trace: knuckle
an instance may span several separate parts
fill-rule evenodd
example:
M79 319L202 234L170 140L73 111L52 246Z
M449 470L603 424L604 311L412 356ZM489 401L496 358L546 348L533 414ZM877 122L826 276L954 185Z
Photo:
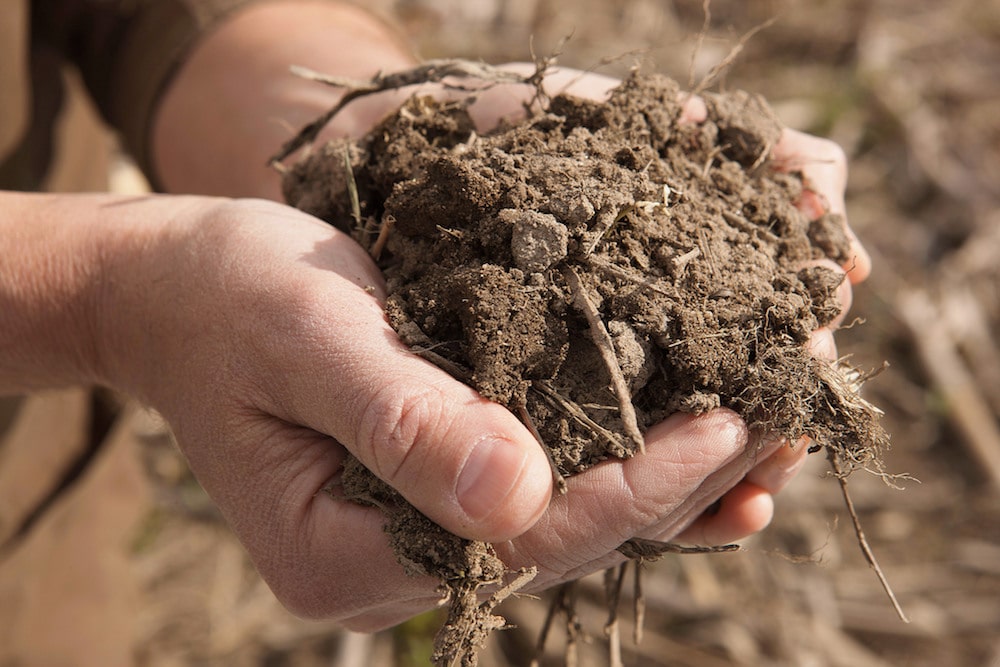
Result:
M390 484L399 477L402 469L414 460L414 455L427 439L429 433L436 433L444 420L443 408L445 403L439 390L431 386L414 387L391 384L374 393L362 408L356 445L359 449L357 453L376 475Z
M847 154L842 146L836 142L825 139L826 145L827 159L832 163L838 174L847 174Z
M827 140L828 148L831 160L839 167L846 169L847 163L848 162L846 152L840 144L833 141Z
M823 138L817 140L816 148L819 158L825 163L830 165L839 173L846 173L848 161L846 153L841 145L834 141Z

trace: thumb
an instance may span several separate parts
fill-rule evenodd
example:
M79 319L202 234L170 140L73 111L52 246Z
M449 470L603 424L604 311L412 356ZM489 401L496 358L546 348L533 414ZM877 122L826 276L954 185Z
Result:
M513 414L409 351L389 327L377 302L362 292L325 311L339 314L340 325L322 328L340 340L332 341L307 337L294 347L296 359L284 361L285 377L290 384L282 402L296 421L336 438L372 472L399 492L416 508L443 527L465 538L496 542L513 538L530 528L543 513L551 497L552 482L548 459L538 442ZM332 358L329 349L340 350Z
M348 425L347 446L369 469L401 493L415 507L448 530L467 538L495 542L513 539L531 527L546 508L551 497L551 475L547 459L537 441L509 411L423 361L415 358L396 360L393 371L377 374L381 380L362 391L356 399L355 418Z

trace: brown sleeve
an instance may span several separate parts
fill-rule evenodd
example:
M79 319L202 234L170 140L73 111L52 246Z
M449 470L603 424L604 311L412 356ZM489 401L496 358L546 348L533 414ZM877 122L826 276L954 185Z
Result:
M107 121L121 132L126 147L148 174L148 140L151 121L159 96L197 39L227 13L257 0L35 0L32 4L32 37L56 48L79 68L94 100Z
M16 0L0 7L0 120L0 165L6 156L19 142L28 125L30 100L28 77L27 48L27 24L28 18L27 3L22 0Z

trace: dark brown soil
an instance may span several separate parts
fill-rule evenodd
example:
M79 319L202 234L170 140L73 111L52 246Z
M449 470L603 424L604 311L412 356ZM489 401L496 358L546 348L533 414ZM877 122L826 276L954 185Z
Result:
M857 396L856 373L812 359L805 346L811 331L836 317L838 274L809 264L822 257L842 261L848 249L841 219L831 215L811 222L794 206L802 187L799 176L773 170L768 157L782 130L762 99L741 92L706 96L709 121L695 125L679 125L681 91L670 79L635 75L627 79L605 104L557 96L543 113L485 136L477 136L463 105L415 98L358 144L331 143L296 164L284 179L287 201L344 229L371 248L382 230L387 243L379 256L390 294L385 308L396 331L411 348L514 412L537 432L559 475L573 475L608 457L633 457L641 447L641 432L676 411L698 413L721 405L738 411L754 429L777 431L793 439L806 435L848 467L873 461L888 438L877 424L877 411ZM356 463L348 466L343 479L346 494L387 508L389 534L404 566L440 577L452 600L452 613L438 643L438 661L475 663L474 649L489 630L503 623L491 613L498 599L479 602L478 588L510 581L510 574L489 546L456 538L437 528Z

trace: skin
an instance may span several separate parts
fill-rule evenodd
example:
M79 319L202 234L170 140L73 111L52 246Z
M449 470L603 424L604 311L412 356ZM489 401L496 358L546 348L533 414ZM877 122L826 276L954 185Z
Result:
M276 203L279 179L264 163L291 131L335 103L337 91L287 75L288 62L359 79L413 63L390 30L360 10L338 4L291 1L257 4L233 16L198 45L166 92L154 125L152 143L156 173L164 188L189 196L39 195L0 193L0 393L75 384L98 383L117 388L157 408L168 419L193 470L248 550L261 574L287 608L303 616L336 618L352 629L374 631L439 603L433 580L405 575L386 544L380 513L323 493L349 450L432 519L461 536L494 542L509 566L537 565L536 590L619 562L615 547L632 536L716 544L740 539L768 525L775 495L794 477L804 460L806 445L752 434L734 413L721 409L698 417L675 415L646 433L646 456L626 461L609 461L569 480L569 494L553 498L548 464L537 443L513 415L406 350L387 323L380 304L385 295L381 276L365 252L347 237L308 215ZM831 142L788 131L774 153L790 169L802 168L811 189L800 205L814 216L821 201L842 212L847 162ZM389 94L351 105L325 135L358 136L401 100L401 94ZM482 129L521 112L524 86L491 89L473 110ZM546 82L555 91L571 83L576 93L599 97L614 83L605 77L559 71ZM857 241L843 290L843 304L850 303L850 284L866 277L871 264ZM812 348L821 357L836 358L831 327L815 333ZM695 97L685 107L688 122L704 120L704 105Z

